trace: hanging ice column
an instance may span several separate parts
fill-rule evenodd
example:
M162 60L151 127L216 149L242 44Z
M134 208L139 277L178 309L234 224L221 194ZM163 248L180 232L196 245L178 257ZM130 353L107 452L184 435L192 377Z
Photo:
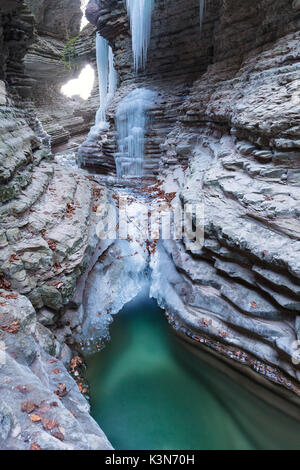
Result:
M97 112L96 117L96 125L102 122L106 122L105 116L107 107L116 89L117 85L117 78L116 71L114 67L113 58L113 53L111 48L108 43L109 42L97 33L96 36L96 53L98 74L99 84L100 106Z
M87 138L83 144L78 148L78 158L79 164L83 164L90 154L93 147L97 142L101 134L108 129L108 124L106 121L106 113L107 107L115 92L117 87L117 74L114 65L114 61L113 52L107 41L97 33L96 36L96 52L99 86L100 106L96 114L95 125L91 128Z
M117 73L114 67L114 57L113 52L111 46L109 46L108 58L109 66L109 71L108 88L108 92L107 103L109 104L117 88Z
M135 70L144 69L146 64L148 47L150 42L152 13L154 4L154 0L125 0L130 21L132 40L132 46Z
M147 113L153 106L155 101L156 93L145 88L141 88L133 91L122 100L118 106L116 114L116 121L118 137L118 152L115 156L116 168L118 177L129 176L142 176L143 174L145 143L145 135L148 118Z

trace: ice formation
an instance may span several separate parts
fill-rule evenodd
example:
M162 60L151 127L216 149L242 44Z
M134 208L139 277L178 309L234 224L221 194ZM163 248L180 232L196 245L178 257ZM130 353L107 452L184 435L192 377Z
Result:
M114 67L114 59L113 52L107 41L97 33L96 38L96 51L99 85L100 105L95 117L95 125L91 128L86 140L79 148L77 153L78 157L78 162L81 166L83 160L83 156L87 147L93 146L102 133L110 127L106 121L106 110L117 88L117 73Z
M145 64L146 64L148 47L150 42L152 13L154 4L154 0L126 0L126 4L129 17L132 37L132 47L134 59L134 66L136 71L145 68Z
M114 66L114 55L111 46L109 46L108 59L109 65L108 86L108 92L107 103L109 103L113 97L114 94L117 88L117 73Z
M90 96L94 85L94 81L95 75L94 70L91 65L87 64L82 70L78 78L69 80L68 82L61 87L61 92L69 98L77 95L81 96L82 99L87 100Z
M90 273L85 287L84 304L83 338L88 338L84 342L85 352L93 352L96 344L102 346L109 340L109 328L114 316L129 302L137 296L148 285L147 270L147 260L148 254L144 244L144 233L140 231L140 225L137 221L143 221L145 216L144 206L131 202L126 205L126 218L130 221L129 225L131 240L124 239L108 240L102 241L104 257L100 263L96 263Z
M101 122L105 122L105 116L107 107L117 87L117 76L116 71L114 67L114 61L113 52L106 39L105 39L97 33L96 38L96 49L97 65L99 84L100 106L96 116L96 125Z
M105 121L105 114L107 101L108 87L109 61L108 63L108 43L106 39L105 39L97 33L96 36L96 56L97 62L98 80L99 86L100 106L97 112L96 117L96 124L102 121Z
M143 171L146 127L147 123L147 111L151 109L154 103L156 94L152 91L144 88L140 88L133 91L122 100L118 106L116 113L116 121L118 137L118 152L115 156L115 159L118 177L127 176L143 176Z

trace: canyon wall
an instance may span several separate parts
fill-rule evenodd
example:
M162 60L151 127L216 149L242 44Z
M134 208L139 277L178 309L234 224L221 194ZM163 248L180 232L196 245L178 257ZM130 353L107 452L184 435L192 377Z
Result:
M204 204L205 239L203 248L193 252L185 240L161 240L151 254L151 293L165 309L170 323L185 340L208 350L267 384L274 384L276 392L297 403L299 392L299 365L290 357L296 353L300 332L299 208L299 0L207 0L202 31L199 24L199 1L157 0L153 14L152 32L146 69L140 75L134 72L128 19L123 0L91 0L87 11L91 24L71 45L71 58L63 61L64 53L78 34L81 16L78 0L62 1L2 0L0 10L0 261L0 373L1 377L0 430L0 447L18 449L110 449L107 439L90 416L80 359L71 351L75 340L81 336L86 296L84 289L89 273L110 267L113 277L126 286L126 263L114 248L98 244L94 225L97 206L106 207L110 191L79 169L63 167L54 161L49 147L67 143L70 137L86 133L93 122L99 99L97 85L87 102L66 99L58 93L62 83L77 75L83 64L95 64L94 36L96 27L114 49L119 87L108 109L109 128L92 147L83 146L83 164L101 173L114 174L116 143L115 112L120 100L136 87L150 88L158 93L146 138L145 175L158 177L159 192L174 193L174 204ZM102 289L100 293L111 310L108 290ZM114 314L121 307L117 290ZM133 275L130 291L138 288Z
M110 130L92 157L91 166L104 173L114 171L113 153L117 147L114 114L120 99L136 87L146 87L157 91L158 97L147 134L145 175L158 174L166 192L171 192L167 184L171 179L177 188L176 201L181 204L203 204L205 217L205 240L203 248L194 254L184 241L160 241L152 261L153 277L152 293L166 310L172 325L193 342L215 351L225 359L247 366L269 380L299 394L299 368L297 360L291 361L298 349L300 295L299 246L299 37L300 3L292 0L207 1L202 33L199 24L199 2L176 2L169 0L155 3L150 44L146 69L137 76L134 72L128 21L123 2L114 0L110 8L105 0L91 0L86 15L113 47L120 86L108 111ZM87 150L84 163L88 166L90 156ZM167 263L172 267L169 272L164 270Z
M26 74L33 80L31 95L35 111L45 130L51 136L51 144L53 148L68 142L71 136L87 133L92 123L94 110L92 105L87 107L85 101L78 96L70 99L61 93L61 87L71 79L76 78L84 66L89 63L89 58L94 55L89 43L90 36L94 34L94 29L90 26L80 33L81 20L82 16L80 0L43 2L28 0L28 5L33 13L36 24L36 37L34 42L27 51L24 60ZM80 42L80 54L76 47L78 42Z
M92 222L92 206L101 193L82 173L67 169L55 163L49 149L49 137L37 118L32 96L39 78L31 72L38 69L37 58L35 67L28 68L28 54L32 54L37 36L36 24L30 2L12 0L1 2L0 11L0 259L1 266L0 277L0 449L34 450L45 449L107 449L111 447L104 434L89 414L89 405L84 395L87 391L82 382L80 369L82 361L74 355L66 343L66 338L71 336L71 330L61 319L61 312L73 296L77 279L86 268L97 244ZM61 2L50 2L57 7L54 17L48 10L49 2L44 1L46 9L42 23L43 32L52 35L59 31L59 24L48 22L47 18L53 19L61 10ZM79 20L78 11L74 13L77 22L71 21L71 34L75 25L78 30ZM69 29L61 28L61 40L66 39Z
M298 361L291 361L298 348L299 332L299 215L298 211L299 189L299 19L300 8L298 2L251 2L251 6L241 2L225 1L222 6L220 18L214 33L214 57L206 72L194 84L190 94L180 108L178 121L162 146L161 172L166 175L180 163L188 165L178 196L183 204L204 204L205 240L203 249L193 254L181 243L164 243L163 256L169 256L175 266L182 283L186 283L184 291L174 288L183 308L171 313L172 320L188 327L188 334L224 355L244 363L268 378L298 392L299 369ZM162 301L167 307L168 299L163 297ZM281 371L288 375L283 379Z

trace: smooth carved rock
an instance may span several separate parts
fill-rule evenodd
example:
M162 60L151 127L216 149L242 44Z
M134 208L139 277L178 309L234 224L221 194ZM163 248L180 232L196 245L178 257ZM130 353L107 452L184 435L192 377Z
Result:
M89 414L89 404L80 392L75 382L70 376L62 362L49 355L57 352L54 337L49 330L37 322L35 311L27 298L16 294L17 299L7 299L5 309L9 311L9 318L19 322L20 328L16 334L0 332L1 347L0 384L1 393L0 416L0 449L27 450L33 442L45 450L102 449L112 449L103 433ZM41 417L37 423L31 420L28 406L26 411L25 403L32 403L32 409ZM59 425L64 438L62 442L56 439L51 431ZM59 389L59 384L65 384L66 394L60 400L54 392ZM53 426L48 427L44 424L50 420L54 422ZM0 295L6 295L6 292L1 290ZM1 313L4 307L0 306Z

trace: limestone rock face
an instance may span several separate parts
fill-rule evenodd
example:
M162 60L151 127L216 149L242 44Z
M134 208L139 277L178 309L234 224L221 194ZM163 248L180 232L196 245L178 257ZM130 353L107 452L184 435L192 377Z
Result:
M37 26L38 33L43 36L50 36L57 39L66 40L70 39L77 35L79 31L82 16L81 7L81 0L70 0L66 1L62 0L25 0L25 3L28 5L34 16Z
M182 204L203 204L205 217L205 240L203 248L194 254L186 243L162 242L153 261L154 284L153 293L165 308L174 327L223 355L248 366L271 380L299 394L299 365L292 361L299 339L299 215L298 206L300 178L299 169L299 36L300 12L298 3L291 0L220 1L208 0L201 34L199 28L199 2L169 1L157 2L153 13L151 39L146 70L134 75L128 19L123 2L113 1L109 10L106 2L91 0L87 10L90 20L113 47L120 86L107 112L110 128L92 149L86 149L85 165L96 167L102 172L114 171L113 154L116 150L115 110L120 100L136 87L155 89L158 97L146 138L146 174L158 174L162 182L176 180L178 172L182 174L177 190L177 199ZM172 265L167 290L160 275L167 263Z
M0 42L1 47L0 62L0 78L6 79L10 87L14 89L18 96L23 101L19 105L24 108L25 104L30 113L34 107L35 111L51 138L53 147L69 140L69 136L87 132L91 124L91 117L95 113L80 109L84 104L82 99L69 99L63 96L60 91L62 85L79 74L83 66L87 63L88 51L84 39L75 55L79 58L75 64L70 65L69 54L73 50L73 46L67 47L66 43L79 34L82 14L80 0L65 2L55 0L50 2L46 1L39 2L31 0L21 2L13 1L1 5L1 19ZM87 28L93 36L93 27ZM48 109L43 105L48 102ZM3 100L1 91L1 104Z
M193 254L185 244L163 244L160 257L168 256L173 261L177 280L173 290L181 307L174 308L169 291L160 293L162 304L169 310L171 323L194 339L223 354L246 364L266 377L299 393L299 364L292 360L296 352L299 338L299 234L299 135L299 46L299 13L293 2L283 3L256 2L248 9L237 2L224 2L220 23L215 35L215 61L194 84L190 94L181 106L178 121L162 146L161 170L165 179L179 164L188 166L184 173L184 182L177 192L182 204L204 204L205 247ZM268 16L268 27L264 32L262 14ZM278 371L284 371L288 378L278 378ZM260 34L253 35L255 29Z
M1 105L5 105L6 103L6 89L5 82L1 81L0 84L0 103Z
M0 374L1 378L0 427L0 449L5 450L26 450L30 449L55 450L95 450L112 449L105 436L89 414L89 404L80 392L75 381L71 377L61 361L53 357L61 350L61 346L50 331L38 322L35 311L29 300L25 297L16 293L0 290L1 305L0 336Z
M30 11L23 2L19 2L16 0L12 0L8 2L4 1L1 5L0 18L0 45L1 49L0 58L0 80L6 80L10 87L12 88L24 99L28 98L31 94L32 80L24 74L23 56L26 50L34 41L34 19Z
M26 68L26 55L34 42L35 27L34 18L30 9L23 1L10 1L0 5L0 241L0 388L0 449L107 449L111 447L100 428L89 415L89 406L79 387L68 371L73 354L66 341L72 342L72 328L60 323L62 311L71 303L79 276L84 272L97 246L94 223L94 204L106 195L82 171L65 167L56 163L50 151L49 138L36 115L32 95L38 77L28 76Z
M90 26L80 33L80 25L82 16L80 0L74 0L69 2L54 0L50 2L40 2L28 0L27 4L36 21L36 40L27 51L24 59L25 71L32 81L31 95L36 113L44 128L51 138L52 148L68 142L71 136L87 133L94 118L94 110L95 106L91 106L92 110L88 111L84 101L78 96L70 99L61 94L61 87L71 79L77 78L84 66L92 60L94 49L91 45L91 36L93 43L94 35L94 28Z
M143 87L157 91L158 98L151 116L151 123L146 141L149 150L146 155L145 175L157 174L159 165L160 153L160 146L164 141L166 136L172 129L177 119L177 112L178 108L188 93L193 82L207 67L212 60L213 52L213 31L219 15L220 1L207 2L206 16L201 35L199 21L199 0L191 0L187 9L185 0L179 1L169 0L162 2L155 2L155 7L152 18L152 30L146 69L137 75L134 70L130 29L125 3L121 0L115 0L109 3L103 0L95 2L92 0L87 6L87 16L92 9L91 21L96 25L101 35L108 40L114 51L114 62L118 75L119 89L115 96L108 113L108 118L110 125L108 136L110 143L108 147L96 144L89 148L88 144L83 150L83 160L84 166L93 168L103 173L115 173L115 168L113 154L116 150L114 113L119 101L134 88Z

